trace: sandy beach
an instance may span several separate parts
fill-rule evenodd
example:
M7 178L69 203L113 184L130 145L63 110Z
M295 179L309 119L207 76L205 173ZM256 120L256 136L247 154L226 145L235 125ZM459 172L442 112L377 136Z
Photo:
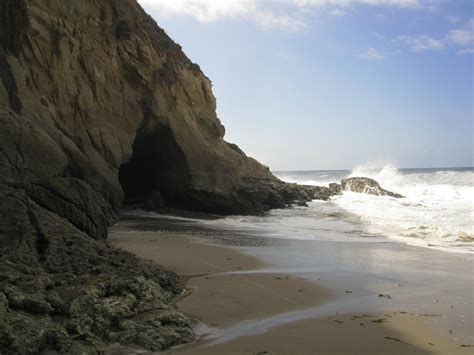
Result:
M430 291L418 284L418 294L413 294L412 280L403 279L403 265L394 271L399 275L396 279L386 272L386 279L375 279L372 271L361 272L357 266L362 249L367 257L363 262L379 263L382 270L387 259L387 249L396 256L398 248L390 243L383 246L376 243L341 243L355 252L344 256L354 269L348 275L327 261L332 258L337 264L339 256L333 247L342 252L340 243L292 242L291 246L279 242L239 243L226 243L234 237L216 237L217 233L176 227L181 224L158 221L126 217L110 231L110 243L146 259L155 261L179 274L187 290L177 302L177 307L195 321L196 342L169 350L170 354L207 354L211 353L230 354L314 353L329 354L345 353L352 354L382 353L387 354L413 353L430 354L472 354L472 318L461 303L437 298L428 304L424 299ZM319 249L310 263L303 256L297 256L298 252L308 253L312 248ZM458 292L454 289L454 297L461 298L465 296L462 290ZM463 314L466 322L459 323L456 314ZM333 257L319 258L322 253L332 253ZM373 261L377 254L381 259Z

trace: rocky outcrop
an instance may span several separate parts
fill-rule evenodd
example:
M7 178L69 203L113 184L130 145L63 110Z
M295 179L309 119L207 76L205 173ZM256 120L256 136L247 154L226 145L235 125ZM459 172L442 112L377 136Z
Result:
M96 351L108 342L135 344L157 350L191 340L193 336L189 322L172 308L174 296L180 292L176 275L155 265L150 265L129 254L112 249L106 245L107 227L114 222L116 212L124 200L145 204L150 208L182 208L223 214L236 213L260 213L266 210L317 197L327 198L327 192L285 184L274 177L268 169L244 154L239 147L224 140L225 130L216 115L216 103L211 88L211 82L134 0L73 1L1 0L0 6L0 254L0 353L35 353L48 349L71 353Z
M343 191L351 191L353 192L370 194L380 196L388 196L396 198L403 198L403 196L397 193L392 192L381 188L378 182L372 179L364 177L353 177L341 180L341 186Z
M0 353L5 354L32 354L47 349L70 353L96 353L108 342L117 342L137 345L157 350L194 339L192 328L188 320L173 308L174 297L181 292L177 275L154 264L145 262L131 254L109 247L97 238L103 236L102 227L86 216L101 216L100 205L95 201L89 207L89 211L82 210L92 198L90 188L74 180L64 184L77 184L85 196L77 202L67 200L73 196L56 195L38 184L0 184L0 247L2 258L0 264ZM54 211L58 208L64 211L65 217Z

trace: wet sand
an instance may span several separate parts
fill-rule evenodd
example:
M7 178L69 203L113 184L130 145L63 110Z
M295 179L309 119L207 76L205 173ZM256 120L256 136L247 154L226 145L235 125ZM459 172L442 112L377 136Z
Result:
M201 321L210 327L226 327L248 319L268 316L294 310L302 310L311 306L315 306L331 299L331 295L329 291L306 279L284 273L246 273L245 270L254 271L267 265L255 257L243 254L236 248L206 244L186 234L177 232L172 233L135 231L124 228L115 228L109 235L110 242L114 245L134 253L142 258L155 261L177 273L186 283L186 292L177 304L179 309L194 319Z
M265 333L241 337L227 342L214 344L205 342L191 347L179 349L171 352L173 354L307 354L406 354L412 353L423 354L472 354L472 348L462 348L445 337L444 339L427 330L422 320L414 316L403 314L360 314L338 315L296 322L273 328Z
M187 231L140 228L132 221L125 220L112 229L109 237L111 243L146 259L153 260L180 274L187 290L177 303L179 309L195 320L198 339L195 343L172 349L169 353L203 354L216 353L224 354L309 353L339 353L360 354L375 353L392 354L409 353L470 354L473 350L470 343L456 337L455 331L432 326L432 320L445 315L433 313L426 313L428 308L419 311L408 311L406 305L393 300L391 294L397 296L396 290L388 287L386 283L377 284L378 289L393 292L367 295L367 290L357 287L362 275L356 275L352 281L342 277L336 268L325 267L324 259L320 268L311 268L311 272L294 267L294 250L280 245L268 247L224 246L221 240L203 238L203 234L195 231ZM292 262L274 264L275 253L287 255ZM439 308L432 307L433 312L439 312ZM472 322L465 325L472 328Z

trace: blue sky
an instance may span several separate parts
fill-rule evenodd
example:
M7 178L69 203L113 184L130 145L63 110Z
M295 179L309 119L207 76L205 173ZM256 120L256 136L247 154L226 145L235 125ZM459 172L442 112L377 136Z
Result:
M277 170L347 169L368 163L392 163L402 167L428 167L473 166L473 115L474 1L454 0L297 0L279 1L249 0L138 0L144 7L212 81L219 117L227 129L226 140L237 144L249 155Z

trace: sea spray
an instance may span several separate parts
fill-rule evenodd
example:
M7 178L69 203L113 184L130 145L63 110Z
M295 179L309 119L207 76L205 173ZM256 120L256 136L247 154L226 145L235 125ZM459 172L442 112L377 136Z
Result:
M473 226L472 228L474 196L474 170L470 168L462 169L413 169L399 170L392 164L388 164L379 169L372 165L360 166L348 173L348 177L369 177L379 182L382 187L399 193L407 197L400 200L391 198L374 196L349 192L345 192L340 196L333 197L331 201L345 211L359 217L364 226L364 230L371 235L381 235L411 244L461 252L472 252L474 248ZM293 172L293 181L298 182L295 176ZM340 214L343 219L345 214Z

